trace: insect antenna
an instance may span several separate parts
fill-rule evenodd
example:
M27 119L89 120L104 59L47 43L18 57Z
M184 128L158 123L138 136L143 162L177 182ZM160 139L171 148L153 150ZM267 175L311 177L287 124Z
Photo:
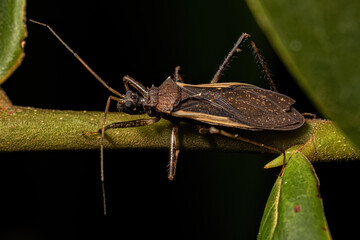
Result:
M109 108L110 100L115 100L119 102L122 100L120 99L125 97L125 95L121 94L117 91L106 84L104 80L92 70L86 62L74 51L70 48L54 30L48 25L44 23L30 19L28 20L31 22L40 25L47 28L57 39L84 67L107 89L114 94L120 97L121 98L119 98L112 96L109 97L106 106L105 114L103 124L103 126L101 130L101 149L100 147L101 153L101 179L102 187L103 205L104 215L106 215L106 199L105 194L104 173L104 161L103 157L104 151L103 144L105 128L105 124L107 113ZM88 135L91 135L100 132L92 132L94 133L83 134L84 136Z
M103 79L98 75L97 75L95 71L91 69L87 63L75 52L69 47L55 31L48 25L44 23L30 19L29 20L30 22L46 27L58 40L78 61L98 80L101 84L111 92L120 97L124 97L125 96L119 93L119 92L107 85Z

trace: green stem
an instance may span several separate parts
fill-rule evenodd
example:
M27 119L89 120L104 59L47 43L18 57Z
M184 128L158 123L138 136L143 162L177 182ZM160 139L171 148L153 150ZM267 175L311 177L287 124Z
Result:
M324 161L354 160L360 159L360 152L358 148L335 126L333 122L329 121L321 120L313 120L313 133L309 140L302 144L288 148L286 151L286 162L295 152L302 152L311 162ZM267 164L266 163L265 168L270 168L284 165L283 164L284 156L279 156Z
M48 110L14 106L0 111L0 152L23 151L68 150L99 149L100 139L99 133L83 137L83 133L93 132L101 128L104 114L103 112L72 111ZM242 130L238 131L242 136L267 145L279 148L286 149L296 145L312 145L314 150L311 154L318 154L310 159L318 160L359 159L360 153L330 121L322 120L307 120L304 126L297 130L285 132L263 131L254 132ZM106 132L104 144L105 148L118 149L168 149L170 142L171 123L165 119L153 125L135 128L113 129ZM179 130L180 150L205 150L251 152L270 152L269 150L222 136L206 134L201 136L192 124L182 123ZM126 121L148 117L145 115L131 116L123 113L108 113L107 123ZM322 154L325 150L326 154Z

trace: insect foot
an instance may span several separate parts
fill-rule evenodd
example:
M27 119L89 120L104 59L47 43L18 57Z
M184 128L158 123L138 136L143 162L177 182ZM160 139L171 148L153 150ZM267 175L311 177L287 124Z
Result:
M219 134L220 132L220 130L212 126L211 127L197 126L197 129L200 134L208 134L206 133L215 134Z

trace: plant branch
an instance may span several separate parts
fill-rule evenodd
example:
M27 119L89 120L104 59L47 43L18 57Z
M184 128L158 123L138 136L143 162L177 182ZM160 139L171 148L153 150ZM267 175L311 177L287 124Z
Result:
M96 131L102 127L103 112L69 111L39 109L14 106L0 111L0 152L23 151L71 150L99 149L100 135L83 136L83 133ZM313 154L319 154L323 149L328 153L310 159L323 160L359 159L360 153L330 121L322 120L307 120L304 126L297 130L285 132L265 131L251 131L239 130L239 135L270 146L286 149L296 145L312 144ZM171 123L165 119L151 126L110 130L105 133L104 147L108 149L168 149L170 142ZM222 136L206 134L201 136L192 124L182 123L179 130L180 150L206 150L252 152L269 152L269 150ZM148 117L145 115L130 116L122 113L109 113L107 119L108 123L124 121ZM315 135L317 141L313 141Z

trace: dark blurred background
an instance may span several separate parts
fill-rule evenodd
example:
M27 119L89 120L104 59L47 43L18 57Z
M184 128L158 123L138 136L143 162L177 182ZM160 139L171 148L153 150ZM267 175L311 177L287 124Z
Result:
M250 154L215 152L181 152L176 177L173 183L167 180L168 151L105 151L105 162L107 197L109 216L102 216L101 188L99 179L100 167L99 151L59 152L30 152L1 154L1 165L3 170L0 176L2 198L0 212L5 224L0 225L0 239L85 239L89 238L108 239L120 238L135 239L152 237L158 239L255 239L268 195L280 169L264 170L262 166L274 156ZM250 32L261 51L272 72L279 91L297 100L296 107L299 111L317 113L282 64L259 28L243 1L115 1L111 2L91 0L63 1L29 1L27 8L27 17L49 24L111 87L123 91L122 77L127 74L133 77L146 86L159 85L173 72L175 66L180 65L185 82L195 84L209 82L221 62L242 32ZM45 28L29 23L25 59L20 67L3 86L14 104L50 109L103 111L109 94ZM360 213L356 204L359 200L355 192L356 175L359 163L323 163L314 165L321 182L321 192L331 233L335 239L357 233L357 224L349 219ZM231 64L221 81L240 81L268 88L268 83L262 78L250 50L246 49Z

